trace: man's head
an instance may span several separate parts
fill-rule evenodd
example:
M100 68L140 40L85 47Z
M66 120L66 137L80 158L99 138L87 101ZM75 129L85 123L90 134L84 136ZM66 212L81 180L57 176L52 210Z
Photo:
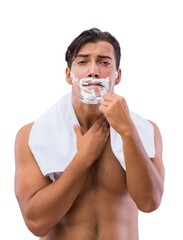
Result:
M66 54L66 59L67 63L66 74L67 82L73 86L72 90L74 95L82 102L88 104L96 104L100 103L102 99L104 94L108 92L112 92L115 85L119 83L121 78L121 71L119 67L121 54L120 51L120 46L117 40L110 33L106 32L102 32L101 30L94 28L84 31L77 37L74 39L68 48Z
M99 41L106 41L113 45L115 55L116 65L116 70L118 70L120 63L121 56L121 52L120 45L116 38L108 32L103 32L100 30L96 28L91 28L91 29L83 31L79 36L74 39L68 47L68 48L65 55L65 59L67 63L68 68L71 68L73 60L74 60L78 53L81 47L87 43L91 43L89 42L95 43Z

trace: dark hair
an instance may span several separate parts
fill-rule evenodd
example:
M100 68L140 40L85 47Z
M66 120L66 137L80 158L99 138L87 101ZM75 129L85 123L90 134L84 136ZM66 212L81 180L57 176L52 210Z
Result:
M116 69L118 69L120 64L121 52L120 45L116 38L108 32L103 32L99 29L95 28L91 28L91 29L83 31L79 36L74 39L68 47L66 52L65 55L65 59L69 68L71 68L72 63L79 51L81 47L87 43L91 42L95 43L99 41L106 41L112 44L113 48L114 48L116 63Z

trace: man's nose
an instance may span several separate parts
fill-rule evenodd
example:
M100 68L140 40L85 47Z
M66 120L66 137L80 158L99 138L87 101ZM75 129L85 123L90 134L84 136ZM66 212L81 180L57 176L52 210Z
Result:
M92 73L94 74L91 73L87 75L89 76L87 77L92 78L100 78L98 73Z
M95 78L100 78L100 73L99 75L98 67L96 63L92 63L90 66L89 72L88 73L88 77L89 77L92 78L90 77Z

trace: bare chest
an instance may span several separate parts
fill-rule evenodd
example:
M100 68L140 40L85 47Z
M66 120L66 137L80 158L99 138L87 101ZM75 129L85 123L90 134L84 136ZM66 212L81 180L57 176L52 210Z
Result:
M97 159L91 167L86 181L86 186L87 186L94 189L103 189L120 192L126 189L126 173L117 159L114 155L111 148L110 143L108 143L103 154L99 157L101 158Z

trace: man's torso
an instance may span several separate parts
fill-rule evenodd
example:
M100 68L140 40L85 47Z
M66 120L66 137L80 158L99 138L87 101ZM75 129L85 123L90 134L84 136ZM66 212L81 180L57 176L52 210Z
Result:
M97 160L95 162L90 169L83 188L65 217L44 237L40 240L138 240L138 209L128 193L126 179L126 174L121 165L112 152L110 145L110 141L108 141L106 148L101 157Z

